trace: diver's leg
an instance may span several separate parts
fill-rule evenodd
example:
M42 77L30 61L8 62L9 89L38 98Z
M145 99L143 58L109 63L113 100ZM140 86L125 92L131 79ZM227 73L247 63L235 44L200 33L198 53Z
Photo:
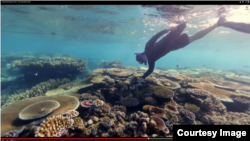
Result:
M209 27L199 31L193 35L189 36L189 41L190 43L203 37L209 33L213 30L218 27L218 24L217 23Z
M181 34L184 30L186 27L186 23L182 23L184 24L179 24L179 25L175 27L177 28L169 33L159 41L158 42L162 48L165 48L165 46L171 46L175 44L176 44L176 42L179 38Z
M218 22L219 25L233 29L237 31L246 33L250 34L250 24L235 22L231 22L226 20L225 17L221 17L219 21Z
M177 50L186 46L190 43L189 38L189 36L185 33L183 34L182 34L176 42L176 43L173 47L172 45L171 51Z

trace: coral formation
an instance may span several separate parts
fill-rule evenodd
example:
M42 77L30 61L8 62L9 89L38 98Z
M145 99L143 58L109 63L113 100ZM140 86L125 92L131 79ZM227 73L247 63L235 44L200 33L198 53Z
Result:
M226 113L227 112L226 109L225 105L223 104L222 103L219 99L212 95L210 95L208 99L207 97L207 99L203 101L202 105L199 107L207 111L208 112L212 112L212 111L220 113L222 115Z
M74 80L70 75L76 75L69 72L67 77L75 82L68 79L60 80L51 80L27 91L30 86L14 94L7 94L2 96L1 99L5 107L1 112L2 135L9 137L13 136L16 137L20 136L24 137L33 136L35 131L36 137L132 137L171 137L173 133L173 125L185 124L200 125L212 124L216 125L221 124L250 124L249 115L250 97L248 93L249 89L248 85L239 78L242 82L231 82L236 80L230 79L224 80L226 75L234 73L223 71L218 71L207 69L179 68L175 70L171 69L164 69L164 71L157 69L148 77L145 79L145 83L138 84L138 79L149 69L145 67L126 67L122 64L111 62L102 62L104 69L95 69L93 74L91 70L89 70ZM52 103L41 106L36 103L47 101L55 101L54 107ZM26 61L18 60L12 64L21 64ZM60 69L60 64L55 64L54 70L59 67ZM39 66L38 68L46 68L46 66ZM88 77L82 81L81 77ZM25 63L34 62L34 59ZM77 70L73 66L72 71ZM61 95L59 96L47 96L49 95ZM57 109L55 103L59 103ZM29 127L24 130L20 131L25 127ZM63 78L57 75L56 78ZM78 111L75 110L81 105ZM43 119L36 119L41 116ZM56 121L59 116L61 119ZM144 112L139 111L141 108ZM65 68L70 69L66 65ZM41 126L37 126L42 122ZM60 126L63 122L64 125ZM42 120L47 119L47 121Z
M151 106L153 105L145 105L142 107L143 111L144 111L148 112L150 107Z
M126 107L121 105L113 105L115 106L111 107L111 111L120 111L126 113L127 111Z
M58 87L63 84L67 83L71 80L67 79L50 79L50 80L45 82L41 82L41 83L33 87L29 90L24 92L25 93L20 93L12 95L9 96L6 101L1 100L2 109L3 109L9 105L18 101L29 98L40 96L45 96L45 92L47 92L49 90L54 89Z
M101 106L100 111L102 112L109 113L111 109L110 105L109 105L106 103L105 103Z
M150 117L156 124L155 128L160 129L158 130L163 130L164 132L164 129L166 133L166 128L167 128L164 122L161 118L154 116L150 116ZM168 130L167 132L169 132Z
M199 107L194 104L189 103L185 103L184 107L189 110L195 113L199 111L201 109Z
M186 118L192 121L196 120L194 119L196 118L194 113L186 109L180 109L180 113Z
M177 83L171 81L167 79L160 79L161 83L166 87L173 90L181 88L181 86Z
M228 102L233 102L231 96L236 96L237 94L233 92L228 91L216 88L214 88L214 86L210 83L206 83L203 82L199 83L189 83L190 86L194 87L210 92L210 93L218 98L223 101Z
M250 87L247 85L241 84L241 83L226 81L219 81L221 82L216 82L218 83L214 84L214 87L223 89L228 90L234 91L237 90L249 91L250 89Z
M124 66L123 65L123 64L120 60L116 60L114 61L102 61L99 65L103 67L104 68L112 68L118 65Z
M65 113L68 117L73 118L78 116L79 114L79 112L75 110L70 110Z
M15 67L18 68L19 71L24 74L23 77L24 77L26 82L31 81L36 82L34 83L39 83L42 81L52 79L61 78L65 78L76 79L76 76L82 73L86 70L87 66L87 62L85 60L69 57L50 57L46 58L36 58L29 60L15 61L11 64Z
M13 124L16 119L18 119L18 116L21 111L26 107L34 103L47 100L52 100L56 101L60 103L60 107L55 110L49 115L46 116L48 117L52 117L50 116L56 115L63 114L70 110L74 110L78 108L79 104L79 102L77 98L70 96L53 96L49 97L45 96L38 96L40 97L35 97L27 99L22 100L12 104L5 108L1 110L1 133L2 135L7 132L11 130L17 130L21 128L20 124ZM29 124L26 122L22 124L24 125ZM22 123L22 121L18 121L21 123Z
M171 104L166 104L164 107L166 111L168 111L174 114L179 114L179 112L176 106L175 106Z
M95 103L91 100L84 100L81 102L81 106L85 108L89 108Z
M229 80L241 83L249 85L250 83L250 78L246 78L233 75L226 75L225 78Z
M193 88L195 89L189 88L185 90L187 91L186 92L189 94L194 95L194 96L199 98L206 99L211 93L205 90L199 89Z
M145 100L145 102L152 105L156 105L157 103L157 101L152 97L146 97Z
M101 124L102 126L106 128L109 128L114 124L112 120L108 117L104 117L103 119L102 117Z
M98 73L103 73L105 69L97 69L93 70L93 72Z
M133 98L133 96L134 95L130 94L129 95L125 97L121 97L120 100L122 104L123 105L127 107L133 107L139 105L139 101L138 98Z
M110 68L112 69L109 69L108 73L113 76L120 77L127 77L133 74L133 71L126 69L114 68Z
M173 98L174 94L174 91L171 90L162 86L160 86L150 85L150 87L149 85L150 91L151 89L154 94L155 95L160 98Z
M68 128L69 128L73 125L74 121L74 120L68 117L64 117L61 115L57 116L54 116L49 118L40 125L35 133L35 137L60 137L62 136L64 132L66 132Z
M244 98L238 97L234 97L236 98L233 98L234 103L243 109L247 109L250 105L250 101Z
M150 84L160 85L163 86L158 79L155 78L157 77L148 77L144 79L146 80L145 81Z
M163 109L158 107L152 106L150 106L149 109L150 114L151 114L158 117L164 118L166 113L167 112Z
M80 129L84 128L84 124L83 120L79 117L75 117L73 118L74 122L72 126L72 128L76 128Z
M97 84L105 84L104 77L102 75L98 75L98 76L93 77L91 80L92 83Z
M23 120L29 120L43 117L49 114L54 110L58 108L60 105L60 103L56 101L52 100L47 100L39 102L38 102L30 105L23 109L19 114L19 118Z

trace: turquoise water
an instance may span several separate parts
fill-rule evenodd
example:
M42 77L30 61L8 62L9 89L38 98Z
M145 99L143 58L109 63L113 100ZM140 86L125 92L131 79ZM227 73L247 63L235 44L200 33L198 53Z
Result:
M135 5L133 6L99 6L95 5L91 6L65 5L47 5L43 6L37 5L4 5L1 9L1 48L2 53L29 52L48 53L46 52L57 53L66 53L76 57L84 59L91 58L110 61L120 59L125 65L134 66L140 66L135 60L134 52L143 52L145 44L149 38L162 29L168 28L170 23L175 23L169 18L165 18L154 8L147 8ZM221 69L241 69L243 65L248 65L250 60L249 35L228 29L229 28L219 27L203 38L194 42L182 49L171 52L156 62L156 67L175 68L176 65L199 68L206 64L206 68ZM217 6L196 6L184 13L176 14L181 20L182 15L188 24L185 30L188 34L193 34L198 31L217 21L218 18L216 10ZM250 11L245 10L245 6L234 6L230 5L227 14L228 20L250 23ZM55 32L57 34L52 36L51 32ZM108 32L112 29L112 35ZM151 14L157 16L147 16Z

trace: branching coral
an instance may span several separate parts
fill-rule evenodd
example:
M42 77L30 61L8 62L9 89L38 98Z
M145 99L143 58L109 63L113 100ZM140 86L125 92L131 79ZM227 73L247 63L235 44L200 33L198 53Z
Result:
M40 125L35 134L35 137L61 137L65 131L73 125L74 121L74 120L68 117L64 117L61 115L57 116L54 116L50 118L49 118Z
M70 110L66 112L66 115L71 118L77 117L79 114L79 112L75 110Z

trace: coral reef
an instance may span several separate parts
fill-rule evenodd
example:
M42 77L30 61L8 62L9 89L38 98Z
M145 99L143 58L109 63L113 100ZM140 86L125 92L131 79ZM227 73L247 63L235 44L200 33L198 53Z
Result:
M19 114L19 118L23 120L29 120L43 117L49 114L54 110L58 108L60 105L60 103L56 101L52 100L47 100L39 102L38 102L30 105L23 109Z
M1 133L2 135L11 130L18 130L24 125L26 125L33 121L32 120L28 121L18 120L18 124L15 122L18 118L19 114L22 110L28 106L37 102L48 100L51 100L56 101L60 103L60 107L59 107L55 110L49 115L46 116L48 117L52 117L50 116L56 115L63 114L70 110L74 110L78 108L79 104L79 102L77 98L70 96L55 96L51 97L43 96L38 96L40 97L35 97L27 99L26 99L16 102L1 110Z
M35 137L60 137L64 134L63 133L67 131L67 129L73 126L74 120L68 117L64 117L61 115L57 116L54 116L49 118L40 125L35 133Z
M186 92L189 94L194 95L194 96L199 98L206 99L211 93L205 90L199 89L195 89L190 88L186 89Z
M167 99L165 98L169 99L174 97L174 91L171 90L162 86L149 85L149 87L152 92L153 94L154 92L154 95L160 98L162 98Z
M73 118L74 122L72 126L73 130L75 128L81 129L84 128L84 124L83 120L79 117L75 117Z
M210 83L206 83L202 82L200 83L189 83L190 86L194 87L210 92L210 93L218 98L223 101L228 102L233 102L231 97L233 96L237 96L237 94L233 92L228 91L216 88Z
M171 80L165 79L160 79L161 83L166 87L173 90L181 88L181 87L178 83L170 81Z
M191 121L194 121L195 119L196 118L194 113L186 109L180 109L180 112L183 116Z
M112 68L108 70L108 72L111 76L120 77L127 77L133 74L133 71L132 71L128 69L113 68Z
M21 90L14 94L7 94L1 97L4 105L1 114L2 119L1 122L2 129L1 134L7 137L28 137L36 135L36 137L171 137L173 133L173 125L185 124L183 125L224 124L228 125L235 124L250 124L250 97L248 93L249 89L245 83L241 82L233 82L228 79L224 80L224 76L232 73L207 69L179 68L175 70L171 69L160 70L156 68L150 76L145 79L145 83L139 84L138 79L149 68L143 67L126 67L122 64L110 62L106 63L102 62L104 69L97 69L92 73L86 72L87 78L83 80L80 77L75 81L70 82L71 76L65 77L70 79L59 80L61 79L44 82L30 90ZM26 61L16 61L12 64L20 64ZM60 66L60 64L55 64L56 68ZM56 78L62 78L57 75ZM33 60L28 62L36 62ZM47 66L39 66L45 68ZM72 60L73 65L75 60ZM34 63L34 66L38 65Z
M29 60L17 60L12 62L12 66L18 69L19 72L23 74L21 77L22 77L23 82L29 84L29 85L36 84L53 79L58 79L67 78L71 80L74 80L78 77L76 76L81 74L86 70L87 66L87 62L83 60L75 58L67 57L43 57L39 58L33 58Z
M166 104L164 107L166 111L168 111L174 114L179 114L179 112L176 106L175 106L171 104Z
M81 106L85 108L89 108L95 103L91 100L84 100L81 102Z
M145 102L152 105L156 105L157 103L157 101L152 97L146 97L145 100Z
M158 117L165 118L166 111L163 109L158 107L152 106L150 106L149 109L150 114L151 114Z
M63 84L67 83L71 80L67 79L52 79L50 80L45 82L41 82L41 83L33 87L29 90L23 93L14 94L9 96L6 101L6 98L5 101L1 100L2 109L13 103L24 99L40 96L45 96L45 93L49 90L54 89L58 87Z
M192 112L196 113L197 112L201 109L200 108L194 104L189 103L185 103L184 107Z
M117 60L113 61L103 61L100 63L98 64L104 68L112 68L119 65L122 66L123 66L123 64L120 60Z
M206 111L211 113L212 112L217 112L221 114L222 115L226 113L227 112L226 109L225 105L223 104L222 103L219 99L212 95L210 95L208 99L207 97L207 99L203 101L202 105L199 107L201 108L205 110L206 110Z
M130 94L129 95L125 97L121 97L120 102L121 100L122 105L123 105L127 107L133 107L139 105L139 101L138 98L133 98L133 96L134 95Z
M65 113L66 115L67 116L71 118L77 117L79 114L79 112L74 110L70 110Z
M246 78L238 76L232 75L226 75L225 78L229 80L241 83L248 85L250 84L250 78Z
M115 106L111 107L111 111L120 111L126 113L127 111L126 107L121 105L113 105Z
M244 98L238 97L234 97L236 98L233 98L234 103L239 107L243 109L246 109L250 107L250 101Z

